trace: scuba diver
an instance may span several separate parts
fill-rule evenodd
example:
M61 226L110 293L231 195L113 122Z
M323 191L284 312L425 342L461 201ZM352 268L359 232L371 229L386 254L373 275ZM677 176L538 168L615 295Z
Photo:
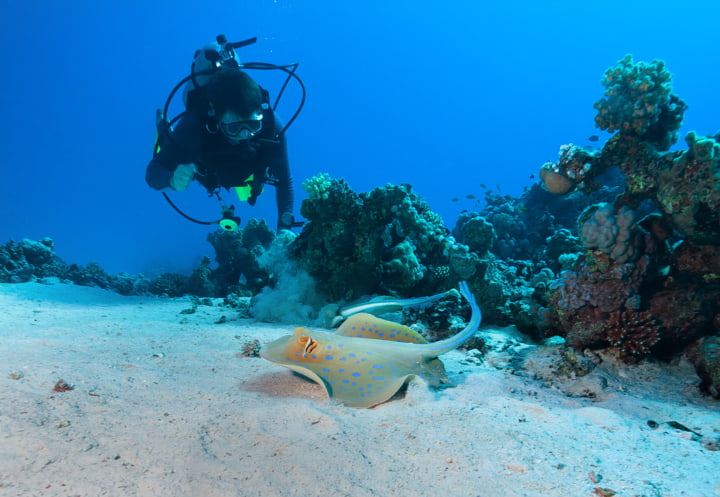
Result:
M240 200L254 205L265 184L276 187L277 231L300 225L293 218L294 195L286 145L285 131L298 114L304 102L304 86L294 73L296 65L276 66L260 63L240 64L233 49L256 41L252 39L230 44L223 35L218 35L217 41L196 52L190 76L175 87L164 110L158 110L158 135L154 155L146 170L146 181L149 186L164 193L168 202L186 218L202 224L216 224L196 220L186 215L175 206L165 192L186 190L192 181L196 180L206 188L209 195L218 196L221 189L234 189ZM282 69L299 82L303 92L303 100L288 125L284 126L269 103L269 94L246 73L244 69ZM167 109L175 92L186 81L183 97L186 110L172 121L166 121ZM235 230L241 219L234 216L234 206L228 208L223 205L223 218L217 221L224 230Z

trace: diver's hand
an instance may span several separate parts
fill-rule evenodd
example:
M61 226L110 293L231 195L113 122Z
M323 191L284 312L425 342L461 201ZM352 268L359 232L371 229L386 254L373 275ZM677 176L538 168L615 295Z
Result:
M173 190L180 191L186 190L197 172L196 166L193 164L180 164L175 170L169 182L170 186Z

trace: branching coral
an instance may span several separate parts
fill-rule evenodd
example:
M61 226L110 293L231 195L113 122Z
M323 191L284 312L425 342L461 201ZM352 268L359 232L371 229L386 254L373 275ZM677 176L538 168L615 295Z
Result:
M303 189L308 193L309 198L314 199L324 199L328 197L330 188L332 184L330 176L326 173L320 173L305 180L302 184Z

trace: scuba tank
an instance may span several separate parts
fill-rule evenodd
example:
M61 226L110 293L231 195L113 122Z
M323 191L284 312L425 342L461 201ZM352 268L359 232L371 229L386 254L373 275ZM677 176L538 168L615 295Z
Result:
M257 38L253 38L232 44L227 42L227 38L223 34L216 36L216 41L205 45L202 49L196 50L191 66L190 79L184 86L182 99L186 108L188 108L189 95L193 92L202 88L208 83L214 72L220 69L232 67L236 68L240 68L240 60L234 48L255 42Z

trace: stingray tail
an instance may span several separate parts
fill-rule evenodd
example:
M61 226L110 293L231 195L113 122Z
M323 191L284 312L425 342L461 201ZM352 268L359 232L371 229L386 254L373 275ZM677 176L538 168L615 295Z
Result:
M470 320L464 329L450 338L421 346L434 356L437 356L457 348L473 336L481 324L482 316L480 309L477 304L474 296L469 289L467 282L463 281L459 284L460 291L471 307L471 316Z

